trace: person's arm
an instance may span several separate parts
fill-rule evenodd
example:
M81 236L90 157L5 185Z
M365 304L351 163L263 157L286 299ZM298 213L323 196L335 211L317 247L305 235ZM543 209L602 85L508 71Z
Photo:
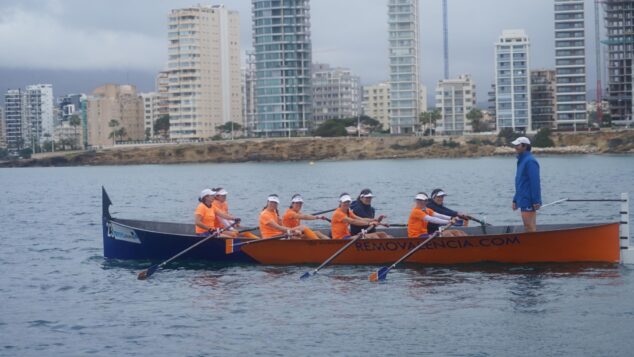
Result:
M216 215L222 218L230 220L236 220L236 217L217 208L214 209L215 215Z
M303 220L317 220L319 219L324 220L327 218L324 216L318 216L307 214L295 213L293 216L293 218Z
M286 227L277 223L272 220L270 220L265 224L272 228L285 232L289 234L296 234L299 232L301 235L301 231L288 227Z
M198 214L195 214L195 225L199 227L208 231L214 230L213 229L213 228L206 225L202 223L203 218L202 215Z
M427 222L439 225L446 225L450 223L451 221L451 217L446 216L435 213L434 216L428 215L422 218ZM441 216L449 218L448 219L444 219L437 216Z
M378 225L378 223L380 223L373 219L371 219L356 217L354 218L347 217L343 218L343 221L349 224L356 226L364 227L370 225Z
M527 168L530 185L531 195L531 200L535 206L536 205L541 206L542 202L541 197L540 170L539 165L536 161L532 161L528 163Z

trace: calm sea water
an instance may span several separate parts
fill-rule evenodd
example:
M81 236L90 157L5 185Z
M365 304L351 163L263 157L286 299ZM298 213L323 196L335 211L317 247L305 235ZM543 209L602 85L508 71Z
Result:
M279 193L284 203L295 192L304 194L306 212L332 209L340 192L355 194L369 186L376 194L374 205L394 223L405 223L415 193L441 187L449 193L446 204L497 224L519 223L518 214L510 210L515 164L514 158L484 158L479 159L324 162L218 164L146 166L0 169L0 356L110 355L202 356L207 355L445 355L466 356L511 355L631 355L634 347L634 272L630 266L586 264L546 265L469 265L445 267L402 267L393 271L386 283L369 283L366 278L376 267L335 266L304 282L297 279L308 267L228 266L173 264L147 281L138 281L135 275L149 263L106 261L102 255L100 219L101 185L106 187L114 204L112 212L117 217L184 222L191 221L199 190L217 185L228 189L230 209L252 225L268 194ZM617 198L622 191L634 196L634 156L575 156L571 157L541 157L544 204L563 198ZM565 203L545 208L538 219L540 223L618 221L618 203Z

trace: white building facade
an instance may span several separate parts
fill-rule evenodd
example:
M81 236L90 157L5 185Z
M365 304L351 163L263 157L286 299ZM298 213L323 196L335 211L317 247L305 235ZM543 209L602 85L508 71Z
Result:
M353 74L351 70L346 68L331 68L329 65L316 63L312 66L313 119L315 126L329 119L339 119L355 117L361 115L362 90L359 77Z
M240 26L238 12L229 10L221 5L199 5L195 7L172 10L169 16L169 54L167 74L167 94L170 119L170 139L187 139L210 138L216 134L216 127L230 121L242 123L240 80Z
M160 100L161 98L158 92L148 92L146 93L140 93L139 96L143 103L143 110L144 132L147 139L151 138L155 136L154 129L154 123L160 116L159 110L160 106Z
M529 39L524 30L504 30L495 45L495 87L497 132L507 127L517 131L531 131L531 118L530 67L530 46Z
M462 135L466 132L471 132L472 128L466 115L476 106L476 87L470 75L462 75L455 79L439 80L436 89L436 108L440 111L441 117L436 124L436 133L446 135Z
M50 140L54 133L54 106L53 89L51 84L36 84L25 87L25 110L26 120L29 126L30 136L28 139L31 143L31 147L35 147L36 144L40 145L46 140Z
M401 134L414 133L419 123L420 103L419 84L420 80L419 59L419 0L388 0L389 57L390 71L390 130L392 134Z
M555 12L555 50L556 72L556 126L560 128L568 128L587 127L586 94L586 75L585 38L585 13L583 0L555 0L554 4Z

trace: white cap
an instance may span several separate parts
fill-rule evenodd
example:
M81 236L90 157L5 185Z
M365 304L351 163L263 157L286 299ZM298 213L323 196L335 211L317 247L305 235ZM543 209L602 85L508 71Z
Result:
M530 145L531 144L529 139L526 137L519 137L511 143L512 145L516 146L522 144Z
M374 197L372 193L370 191L369 193L363 194L360 195L361 198L370 198Z
M422 193L420 193L415 196L416 201L417 200L421 200L425 201L429 199L429 198L426 194Z
M278 203L279 205L280 201L279 199L278 196L274 195L270 195L269 197L268 195L267 201L272 202Z
M223 188L222 188L218 191L214 193L217 195L227 195L228 192Z
M447 196L447 194L443 191L441 190L439 191L434 194L432 194L432 197L438 197Z
M201 191L199 199L200 197L201 201L205 196L211 195L211 196L215 195L215 192L213 190L209 189L203 189L205 190Z
M300 196L302 195L296 195L292 198L291 203L303 203L304 201L302 197Z
M342 195L339 199L340 202L351 202L352 200L351 196L346 194L347 195Z

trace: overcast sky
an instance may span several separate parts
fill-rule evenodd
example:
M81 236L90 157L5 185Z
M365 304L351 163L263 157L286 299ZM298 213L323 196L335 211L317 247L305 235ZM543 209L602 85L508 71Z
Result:
M73 92L90 92L98 85L108 82L136 84L143 91L153 90L153 79L156 73L165 67L167 58L167 19L170 9L196 5L197 1L171 0L1 0L0 5L0 89L14 88L37 82L53 83L56 96ZM472 74L478 88L478 102L485 102L488 89L493 80L494 43L503 29L524 28L531 41L531 68L554 68L553 0L448 0L450 61L450 76L466 73ZM370 84L388 79L387 34L387 0L311 0L311 31L313 47L313 61L350 68L360 76L363 84ZM442 25L442 0L420 0L421 73L423 82L431 92L443 74ZM227 0L225 6L240 13L241 27L241 46L243 51L251 49L251 0ZM588 87L593 89L595 80L593 2L586 0ZM218 4L222 2L199 2L205 4Z

